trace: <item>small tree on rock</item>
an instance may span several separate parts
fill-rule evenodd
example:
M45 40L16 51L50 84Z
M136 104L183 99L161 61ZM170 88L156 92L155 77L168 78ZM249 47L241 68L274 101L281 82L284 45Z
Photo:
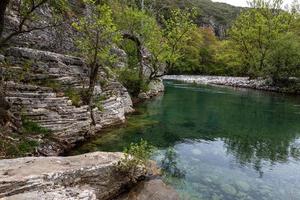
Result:
M85 1L88 6L90 10L90 14L80 18L77 23L73 23L74 28L82 34L77 41L77 45L85 59L90 69L89 83L89 87L87 93L86 103L90 108L92 113L93 103L93 98L94 90L99 72L100 68L110 65L116 58L111 54L111 50L114 46L114 45L120 41L121 37L113 21L112 15L112 11L108 5L101 5L96 2L98 1L89 0ZM95 123L94 119L93 114L92 115L93 123Z
M68 0L14 0L16 1L8 0L1 0L0 3L0 48L8 44L11 39L19 35L29 33L33 31L42 30L52 27L60 25L61 19L59 16L67 10L68 6ZM7 34L4 34L5 26L5 17L7 9L10 5L15 13L16 13L17 21L14 28L7 31ZM42 25L38 23L39 17L38 10L42 8L42 7L47 5L52 8L52 12L53 16L52 15L51 21L46 24Z

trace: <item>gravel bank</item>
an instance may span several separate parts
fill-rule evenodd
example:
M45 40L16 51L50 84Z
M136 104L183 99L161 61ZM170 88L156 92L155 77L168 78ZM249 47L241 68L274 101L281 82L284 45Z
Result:
M234 77L214 76L210 76L190 75L166 75L168 76L164 76L164 80L175 80L182 81L188 83L192 83L210 85L221 85L234 87L247 88L262 90L277 92L282 92L281 88L273 86L271 86L267 84L267 80L261 79L257 79L251 80L247 77Z

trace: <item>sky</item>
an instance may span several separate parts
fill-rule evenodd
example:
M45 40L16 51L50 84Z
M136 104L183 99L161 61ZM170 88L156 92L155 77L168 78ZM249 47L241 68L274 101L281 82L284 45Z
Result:
M246 7L247 5L247 0L213 0L211 1L218 2L224 2L232 5ZM292 2L294 0L285 0L285 4L288 4Z

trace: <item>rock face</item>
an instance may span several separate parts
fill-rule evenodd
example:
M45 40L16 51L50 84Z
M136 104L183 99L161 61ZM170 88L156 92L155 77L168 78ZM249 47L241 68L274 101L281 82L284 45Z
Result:
M96 121L96 126L91 125L91 117L88 106L75 107L73 103L64 93L56 92L53 86L64 88L70 88L78 90L82 88L87 88L88 80L89 70L83 60L76 57L50 52L26 48L15 47L7 50L4 55L6 60L14 66L13 68L5 69L7 73L14 74L17 76L24 76L28 83L23 83L19 84L12 82L8 82L7 100L12 104L12 110L16 113L21 113L27 118L35 122L51 131L55 142L44 141L38 150L38 154L49 156L58 155L71 148L77 143L82 141L99 131L103 128L124 122L126 114L133 111L131 99L126 89L120 83L113 79L109 79L104 75L102 80L105 84L96 86L95 95L95 101L102 105L102 109L95 108L94 112ZM31 73L24 73L25 68L29 66L30 69L26 69ZM38 86L42 82L47 86ZM101 101L97 99L101 97Z
M147 92L140 93L138 97L141 99L148 99L152 97L156 96L164 92L165 88L163 82L163 80L161 79L157 79L159 80L154 80L150 82L148 87L149 87Z
M54 157L42 158L23 158L11 160L0 160L0 198L7 200L51 200L55 199L60 200L77 200L112 199L120 194L127 185L131 184L131 180L117 173L115 169L115 163L119 161L123 154L119 153L109 153L98 152L94 153L65 158ZM146 175L142 169L140 172L136 172L134 177L136 180Z

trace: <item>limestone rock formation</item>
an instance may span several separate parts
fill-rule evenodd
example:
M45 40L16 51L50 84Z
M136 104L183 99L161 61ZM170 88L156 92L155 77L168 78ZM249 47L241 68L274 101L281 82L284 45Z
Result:
M89 70L83 60L76 57L28 48L15 47L8 49L5 53L5 58L13 67L4 68L5 73L15 74L17 80L19 76L24 78L23 83L7 82L7 95L6 99L10 102L12 109L15 113L21 113L27 118L50 130L55 141L42 141L38 150L38 154L49 156L58 155L71 148L77 143L82 141L91 136L105 127L125 122L125 114L133 111L131 99L126 89L118 82L112 78L108 79L106 75L102 76L100 81L106 82L102 86L99 82L95 90L95 102L101 105L103 109L95 108L94 112L97 123L95 127L91 125L91 116L89 112L88 106L82 106L76 107L70 99L63 93L55 91L53 86L63 88L71 88L77 90L88 87L88 80Z
M7 200L51 200L55 199L60 200L80 200L85 200L102 199L100 200L112 199L122 193L126 187L132 183L132 180L117 173L115 169L115 163L119 161L123 154L119 153L112 153L97 152L89 154L65 158L59 157L50 157L46 158L42 157L36 158L31 157L0 161L0 199ZM140 170L134 175L134 179L137 180L145 175L145 170Z

